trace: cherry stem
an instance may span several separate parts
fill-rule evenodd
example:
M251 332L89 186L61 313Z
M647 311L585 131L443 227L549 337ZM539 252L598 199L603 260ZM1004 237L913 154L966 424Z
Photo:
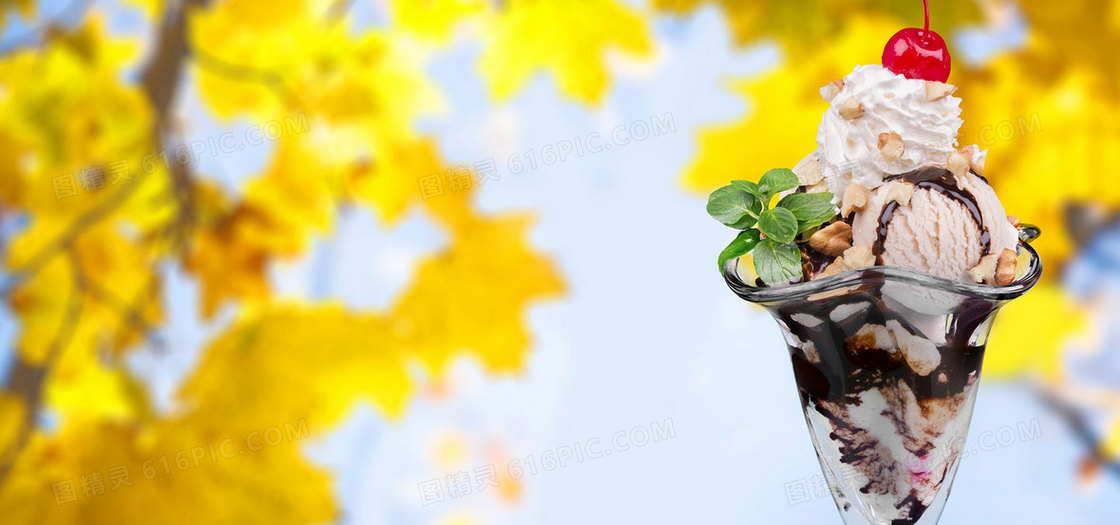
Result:
M925 16L924 29L928 34L929 28L929 13L928 0L923 0L924 12Z

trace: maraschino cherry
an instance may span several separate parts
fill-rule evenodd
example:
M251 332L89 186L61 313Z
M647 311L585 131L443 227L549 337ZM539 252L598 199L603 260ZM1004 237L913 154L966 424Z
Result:
M882 64L891 71L911 79L944 82L948 79L951 67L951 58L945 42L941 36L929 29L929 15L928 0L923 0L925 15L925 29L907 28L899 31L888 41L882 56Z

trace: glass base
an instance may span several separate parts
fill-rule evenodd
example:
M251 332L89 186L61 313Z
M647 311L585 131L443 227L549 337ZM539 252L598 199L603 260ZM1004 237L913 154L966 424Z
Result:
M977 389L975 383L958 396L925 407L908 394L908 387L884 388L886 392L870 391L861 396L860 405L848 406L826 402L805 404L805 415L815 449L835 502L846 525L936 524L944 508L964 447Z

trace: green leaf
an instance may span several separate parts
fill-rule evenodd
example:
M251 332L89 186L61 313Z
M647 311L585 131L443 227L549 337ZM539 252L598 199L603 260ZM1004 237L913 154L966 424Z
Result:
M783 191L797 187L799 185L799 181L796 175L792 170L784 168L773 169L765 173L761 178L758 185L761 191L772 196Z
M779 243L783 244L792 242L798 233L798 223L797 219L791 211L787 209L778 207L761 213L758 220L758 229L769 238Z
M826 192L819 193L796 193L785 196L778 202L777 207L791 211L797 220L799 233L819 225L835 217L839 210L832 203L833 194Z
M799 278L803 275L802 270L800 252L794 243L779 243L769 238L761 241L752 252L756 271L761 279L769 285L781 284Z
M732 186L724 186L711 193L707 205L707 212L714 218L724 224L736 229L744 230L753 226L762 210L761 201L755 196Z
M720 254L718 260L719 271L722 273L725 263L729 260L749 253L760 241L760 231L752 229L741 232Z
M747 192L760 198L763 196L757 183L745 180L733 180L730 185Z

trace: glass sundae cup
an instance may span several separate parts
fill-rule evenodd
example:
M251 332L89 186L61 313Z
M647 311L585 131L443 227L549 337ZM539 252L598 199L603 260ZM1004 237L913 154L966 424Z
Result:
M874 266L788 286L770 287L754 286L755 280L741 275L738 259L729 260L722 270L727 283L741 298L766 308L778 322L790 352L796 382L814 447L837 507L846 525L936 524L941 514L964 448L977 391L985 347L995 314L1004 304L1022 295L1038 281L1042 267L1037 253L1026 243L1019 243L1019 276L1008 285L969 284L896 267Z

